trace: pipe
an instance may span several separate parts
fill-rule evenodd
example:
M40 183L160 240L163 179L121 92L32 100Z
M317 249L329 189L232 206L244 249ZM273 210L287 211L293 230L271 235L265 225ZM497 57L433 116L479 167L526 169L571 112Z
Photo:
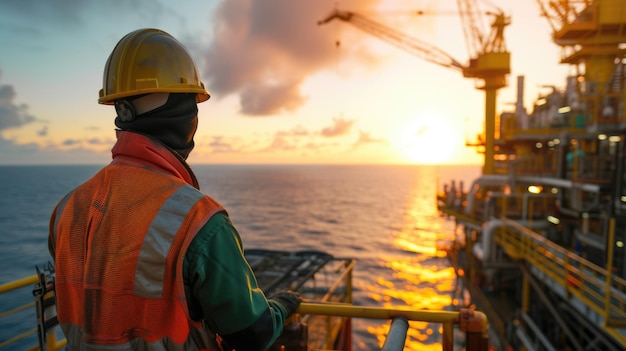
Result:
M481 241L473 246L473 254L483 262L488 263L495 261L496 246L495 239L495 231L500 228L505 227L512 228L523 234L527 233L533 229L541 229L548 225L544 222L536 223L532 225L529 221L523 220L520 221L492 219L483 226L482 231ZM542 239L547 240L543 236Z
M475 256L479 259L484 262L491 262L495 260L495 242L494 235L496 229L503 226L503 221L498 219L494 219L489 221L484 227L480 243L473 246L473 251Z
M483 186L501 186L508 183L509 175L496 175L492 174L490 175L483 175L478 178L474 180L469 190L467 197L467 205L465 209L466 214L471 214L472 209L474 205L474 201L476 192Z
M519 122L517 126L524 130L529 129L529 117L524 105L524 76L517 76L517 97L516 106L515 110L516 116Z
M382 347L382 351L400 351L404 349L409 324L407 319L403 317L397 317L392 320L389 332Z

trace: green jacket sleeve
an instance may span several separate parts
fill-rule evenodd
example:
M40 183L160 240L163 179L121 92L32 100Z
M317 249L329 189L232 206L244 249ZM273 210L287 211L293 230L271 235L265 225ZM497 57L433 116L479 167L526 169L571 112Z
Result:
M218 213L207 222L191 243L184 257L183 272L188 303L191 317L196 320L203 319L211 331L221 336L230 349L245 350L263 350L270 346L282 332L283 322L287 316L283 307L274 301L269 301L258 286L256 278L244 256L241 239L226 213Z

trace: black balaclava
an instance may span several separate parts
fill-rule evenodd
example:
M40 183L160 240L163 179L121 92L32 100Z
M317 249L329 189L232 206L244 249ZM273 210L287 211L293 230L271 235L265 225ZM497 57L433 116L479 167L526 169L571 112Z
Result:
M176 152L185 159L187 158L194 146L194 142L193 138L196 131L198 122L197 118L198 110L196 100L196 94L180 93L170 93L167 102L163 105L153 110L137 115L132 121L123 121L118 115L115 120L115 125L122 130L133 131L141 133L155 138Z

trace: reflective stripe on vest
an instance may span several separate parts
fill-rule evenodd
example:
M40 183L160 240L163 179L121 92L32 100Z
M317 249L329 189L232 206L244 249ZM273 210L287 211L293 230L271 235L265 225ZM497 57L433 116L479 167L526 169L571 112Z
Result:
M66 346L66 351L216 351L220 350L214 340L207 340L206 333L198 333L198 331L193 329L187 343L183 345L173 343L168 338L153 342L146 342L145 340L137 338L128 343L113 345L103 345L83 342L83 331L71 325L61 325L62 328L68 340L74 340L73 344L68 343ZM198 348L198 345L210 345L211 348Z
M68 201L73 193L73 191L69 193L58 203L56 210L56 213L54 221L54 225L52 229L52 236L55 243L57 239L57 233L58 223Z
M181 187L171 195L169 199L165 202L151 224L148 230L143 243L139 257L135 274L135 292L137 295L149 298L160 298L162 293L165 274L165 261L173 240L188 212L204 195L189 185L186 185Z

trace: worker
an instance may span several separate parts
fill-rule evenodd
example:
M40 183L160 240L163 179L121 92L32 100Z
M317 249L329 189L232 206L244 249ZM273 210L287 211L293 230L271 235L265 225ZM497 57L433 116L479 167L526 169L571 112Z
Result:
M112 149L112 162L64 197L53 211L50 222L49 248L55 264L58 319L66 338L68 350L259 350L267 349L280 335L287 319L296 312L301 300L298 293L283 291L266 298L245 258L240 237L224 208L215 200L201 192L196 179L186 160L193 147L198 118L197 104L208 100L210 96L201 81L194 61L182 44L166 32L156 29L141 29L128 33L115 46L105 65L103 83L98 103L115 106L116 143Z

